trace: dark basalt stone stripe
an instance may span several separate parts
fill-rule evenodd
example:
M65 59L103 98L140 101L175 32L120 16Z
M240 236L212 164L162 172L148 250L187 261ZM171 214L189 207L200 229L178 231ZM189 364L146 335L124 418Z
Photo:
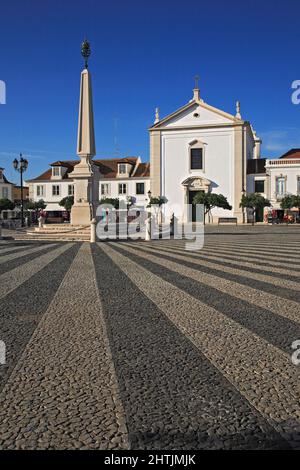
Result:
M3 255L5 255L5 251L4 253L3 250L7 249L8 248L15 248L15 250L12 250L6 253L11 253L18 251L22 251L20 247L21 247L25 250L26 249L34 246L34 245L27 243L28 244L12 243L7 243L5 244L0 245L0 258L2 255L2 251L3 253Z
M41 250L36 252L30 253L0 264L0 275L12 270L23 265L24 264L52 251L58 247L58 245L54 245L50 246L45 245L44 249ZM12 252L7 253L7 255L13 254L12 253ZM31 247L29 248L33 248L35 247Z
M270 267L270 271L268 271L268 275L273 275L272 268L274 265L271 260L266 258L261 254L257 254L256 257L248 256L237 251L231 254L227 252L215 251L212 248L210 251L206 250L201 250L201 254L197 252L193 254L189 252L184 250L184 247L180 248L174 246L174 254L183 255L189 257L193 257L200 260L203 259L208 261L212 263L216 263L216 259L211 259L210 256L224 258L224 259L233 261L237 266L230 264L229 267L241 269L243 268L238 263L251 263L255 266L259 266ZM300 267L294 267L293 265L299 266L300 257L298 261L292 261L290 260L286 261L286 266L275 266L276 268L283 269L288 269L292 272L300 272ZM165 247L161 246L160 245L159 250L163 250L167 253L170 253L170 250L165 250ZM276 261L280 261L280 263L284 263L283 259L279 260L276 255ZM258 274L260 271L263 275L265 271L257 270ZM291 280L295 279L295 276L291 276ZM260 260L256 260L259 255ZM155 249L153 246L149 248ZM237 255L240 258L236 258Z
M236 263L236 266L228 262L220 260L216 261L205 257L205 255L202 255L197 252L197 258L201 263L201 259L213 263L226 267L234 269L238 269L245 272L245 276L247 275L246 273L248 272L256 274L266 275L281 279L285 279L291 281L297 282L300 281L300 276L292 276L288 274L284 274L273 272L271 268L269 270L257 269L254 267L249 267L240 265L241 260L235 260L234 257L229 258ZM187 252L187 257L192 257L194 256L191 252ZM220 257L224 257L221 254ZM254 261L252 265L255 265ZM150 247L154 249L154 247ZM178 262L178 260L175 261ZM209 269L211 268L206 268Z
M155 263L144 258L142 252L135 254L126 252L115 245L112 247L118 252L126 256L145 268L206 304L232 319L277 347L290 354L291 352L291 345L294 340L300 337L300 325L286 318L264 309L226 293L224 293L210 286L195 280L189 277L175 272L159 264L159 259ZM196 265L176 260L164 255L160 253L152 253L159 258L168 259L186 266L195 268ZM201 270L210 274L214 274L213 270L205 270L201 265ZM219 272L219 277L227 278L227 273L223 273L222 277ZM234 281L239 282L239 278L237 275Z
M31 337L38 324L53 298L73 260L79 249L81 244L74 244L61 255L49 262L49 264L7 295L1 299L0 320L0 339L4 341L6 345L6 350L7 364L0 367L0 392L9 377L21 354Z
M219 277L251 287L275 295L284 299L292 300L298 302L300 301L300 294L298 291L282 286L275 285L268 282L254 279L246 276L243 276L232 273L226 272L221 269L213 268L202 265L199 259L199 264L189 263L191 262L181 259L179 260L174 258L171 253L167 254L157 253L154 248L151 254L160 258L175 262L186 267ZM140 253L150 253L139 244L136 248L142 252ZM273 273L267 274L273 276Z
M103 251L98 245L92 245L92 250L98 287L101 298L111 350L119 385L120 395L126 415L126 419L131 449L230 449L289 448L288 444L281 437L207 359L175 326L151 300L140 291L137 287L125 274Z

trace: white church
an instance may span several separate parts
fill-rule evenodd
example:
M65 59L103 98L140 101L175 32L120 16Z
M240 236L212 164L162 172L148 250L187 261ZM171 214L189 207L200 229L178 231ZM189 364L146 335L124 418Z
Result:
M167 201L163 209L167 221L172 213L181 221L193 221L196 211L186 211L186 205L191 204L196 193L200 191L211 192L224 195L232 207L231 211L216 208L212 210L212 221L216 223L219 217L235 217L238 223L248 222L247 212L240 207L242 195L252 192L259 192L271 200L275 188L279 184L276 179L279 175L286 182L280 186L282 195L288 193L286 189L289 185L286 178L295 179L296 190L300 191L298 179L300 172L300 158L289 159L289 166L293 170L284 174L285 165L283 161L279 162L280 175L273 171L274 181L268 175L268 170L272 165L271 160L261 159L261 140L257 135L249 121L244 120L241 115L240 103L236 102L234 115L210 105L203 100L196 82L192 99L183 106L164 118L160 118L158 107L155 113L155 123L149 128L150 140L150 163L142 162L140 158L130 156L114 159L99 159L96 155L94 128L91 77L86 65L81 75L80 107L78 125L77 153L81 161L70 159L52 163L49 169L37 177L27 182L31 200L45 199L46 211L58 213L64 209L58 204L63 197L74 194L74 204L72 211L72 224L88 223L95 215L97 204L102 197L133 198L137 206L147 206L149 196L155 197L163 196ZM258 216L263 220L264 213Z

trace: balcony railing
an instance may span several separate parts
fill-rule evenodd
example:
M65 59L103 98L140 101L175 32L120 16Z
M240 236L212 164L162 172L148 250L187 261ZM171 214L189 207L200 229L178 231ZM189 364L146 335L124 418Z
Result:
M290 196L293 194L289 192L276 192L273 194L273 198L277 200L277 201L281 201L284 197L289 196Z
M300 165L300 159L277 159L279 160L268 159L266 162L266 166L291 166L289 165L295 166Z

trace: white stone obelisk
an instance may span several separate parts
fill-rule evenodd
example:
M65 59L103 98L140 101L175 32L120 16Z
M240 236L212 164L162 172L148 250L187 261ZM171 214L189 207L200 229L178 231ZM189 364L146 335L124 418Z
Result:
M85 68L81 74L80 96L78 126L77 150L77 154L80 158L80 162L75 166L70 176L74 181L74 204L71 211L71 225L88 225L92 219L96 216L96 211L99 200L99 178L100 176L99 167L93 163L92 158L96 155L94 128L93 107L91 77L87 67L87 59L90 54L90 47L88 42L84 41L82 45L82 54L85 59Z

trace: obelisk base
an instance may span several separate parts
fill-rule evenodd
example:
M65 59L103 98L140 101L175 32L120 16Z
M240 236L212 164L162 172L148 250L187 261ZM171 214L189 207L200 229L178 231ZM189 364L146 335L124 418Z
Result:
M78 203L73 205L71 212L71 224L74 225L89 225L93 217L92 204L86 202L84 203Z

